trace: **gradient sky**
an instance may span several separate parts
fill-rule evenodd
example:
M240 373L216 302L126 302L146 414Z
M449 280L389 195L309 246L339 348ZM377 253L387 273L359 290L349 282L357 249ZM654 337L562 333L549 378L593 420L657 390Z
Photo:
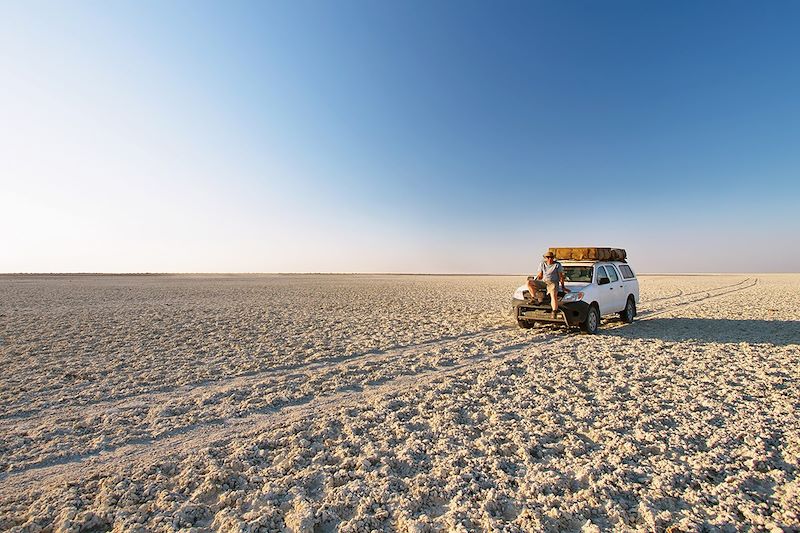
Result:
M641 272L705 272L800 271L800 37L800 2L619 1L597 2L380 2L367 1L173 2L1 2L0 15L0 272L433 272L522 273L534 270L547 245L607 245L627 248L633 267Z

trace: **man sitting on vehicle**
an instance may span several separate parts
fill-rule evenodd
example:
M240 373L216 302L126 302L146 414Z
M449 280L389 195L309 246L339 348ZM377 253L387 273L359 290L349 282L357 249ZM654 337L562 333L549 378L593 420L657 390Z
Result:
M556 318L558 307L558 286L560 282L563 292L570 292L564 285L565 280L563 267L560 262L556 261L554 253L549 250L544 256L544 261L540 263L539 269L535 277L529 277L527 285L532 297L535 293L537 289L546 289L551 299L552 317Z

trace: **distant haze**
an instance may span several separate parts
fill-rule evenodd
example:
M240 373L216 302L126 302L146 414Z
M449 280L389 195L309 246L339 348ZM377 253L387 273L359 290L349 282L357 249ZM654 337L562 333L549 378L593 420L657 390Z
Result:
M522 273L534 270L547 246L591 245L624 247L640 272L800 272L800 97L799 2L660 2L361 2L2 2L0 17L0 272L361 272Z

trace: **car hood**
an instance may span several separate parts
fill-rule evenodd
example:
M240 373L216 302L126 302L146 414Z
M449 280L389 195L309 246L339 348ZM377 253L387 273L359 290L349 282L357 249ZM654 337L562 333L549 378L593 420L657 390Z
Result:
M565 285L571 291L575 292L578 291L582 291L592 284L589 283L581 282L566 282Z

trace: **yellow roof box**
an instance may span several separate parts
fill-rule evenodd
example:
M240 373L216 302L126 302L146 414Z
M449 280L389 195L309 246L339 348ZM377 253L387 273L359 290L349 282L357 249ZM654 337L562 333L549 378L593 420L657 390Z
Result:
M588 261L626 261L627 255L625 250L620 248L600 247L552 247L548 250L554 253L557 259L565 260Z

